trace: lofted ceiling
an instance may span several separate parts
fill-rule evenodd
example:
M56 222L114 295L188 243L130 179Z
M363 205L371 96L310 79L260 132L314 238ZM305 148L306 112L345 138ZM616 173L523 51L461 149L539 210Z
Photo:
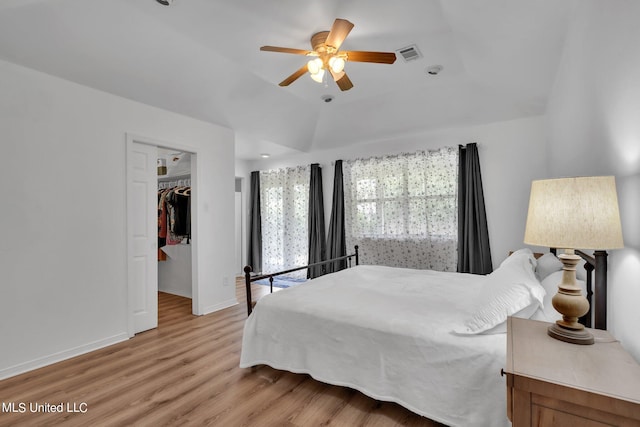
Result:
M236 157L250 160L267 151L274 155L320 150L439 128L477 124L542 114L558 68L574 0L283 0L175 0L171 6L162 6L154 0L1 0L0 5L0 58L113 94L231 128L236 132ZM262 45L310 49L310 35L330 28L335 18L344 18L356 24L341 49L395 52L409 45L416 45L423 57L406 63L400 54L394 65L347 62L346 69L355 87L342 93L331 80L328 85L318 84L305 75L286 88L277 84L304 64L307 57L259 50ZM436 77L426 73L427 67L438 64L444 68ZM323 95L333 95L332 103L323 102Z

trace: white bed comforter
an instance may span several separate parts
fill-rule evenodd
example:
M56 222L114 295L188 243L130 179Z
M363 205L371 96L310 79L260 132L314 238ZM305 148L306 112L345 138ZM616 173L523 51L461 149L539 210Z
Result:
M506 385L499 372L505 366L506 334L461 336L452 334L451 330L476 310L482 276L375 266L357 266L263 297L245 323L240 367L248 367L261 364L297 373L305 373L322 382L354 388L375 399L396 402L416 413L452 426L509 426L506 414Z

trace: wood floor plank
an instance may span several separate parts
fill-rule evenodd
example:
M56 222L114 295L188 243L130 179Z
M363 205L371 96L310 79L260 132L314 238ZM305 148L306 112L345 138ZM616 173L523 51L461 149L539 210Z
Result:
M355 392L348 402L348 406L346 406L335 415L336 416L327 424L334 427L347 426L359 427L366 426L370 415L379 405L378 401L369 398L361 393Z
M239 369L239 362L246 309L244 283L239 279L236 284L238 305L204 316L192 316L190 299L159 292L159 328L139 334L127 341L8 379L0 381L0 402L5 404L26 405L25 413L0 411L0 426L121 426L125 425L158 426L264 426L268 427L349 426L440 426L393 403L381 403L349 388L333 386L316 381L308 375L290 373L263 366L252 369ZM65 412L30 412L30 405L58 405L62 402ZM255 298L268 294L268 286L252 285ZM70 409L87 410L83 412L66 412L68 403Z

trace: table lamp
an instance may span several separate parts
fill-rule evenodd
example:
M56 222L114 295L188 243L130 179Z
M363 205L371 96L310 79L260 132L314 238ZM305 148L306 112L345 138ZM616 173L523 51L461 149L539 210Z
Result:
M581 258L575 254L574 249L587 249L602 250L623 248L623 242L615 181L614 176L596 176L553 179L532 181L529 205L525 232L524 243L539 246L565 249L565 253L558 256L563 265L563 278L552 300L553 306L563 317L548 328L548 333L551 337L567 342L586 345L594 343L593 335L585 329L577 320L589 311L589 303L576 283L576 267Z

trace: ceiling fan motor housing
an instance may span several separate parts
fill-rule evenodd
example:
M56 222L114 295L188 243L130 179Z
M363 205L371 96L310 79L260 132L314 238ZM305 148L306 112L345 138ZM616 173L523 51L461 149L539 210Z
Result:
M311 45L313 50L319 53L327 51L326 50L325 42L329 34L329 31L322 31L314 34L311 38Z

